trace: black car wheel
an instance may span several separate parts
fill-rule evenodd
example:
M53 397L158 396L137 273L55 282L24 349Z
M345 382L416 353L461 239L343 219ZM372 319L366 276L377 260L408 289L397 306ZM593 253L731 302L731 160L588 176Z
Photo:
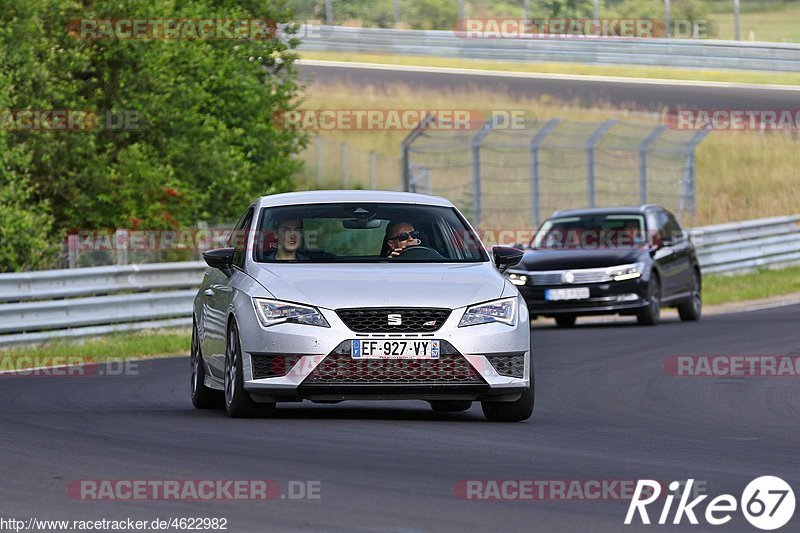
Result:
M678 306L678 311L681 321L696 321L700 319L702 312L701 282L699 273L695 271L692 277L691 298L686 302Z
M657 324L660 318L660 310L661 290L660 281L657 275L652 275L648 285L648 304L646 308L637 315L637 322L642 325L653 325Z
M224 388L225 394L225 404L228 415L233 418L247 418L269 416L274 415L275 403L256 403L244 389L242 353L237 324L233 320L229 326L226 345Z
M533 360L531 360L530 381L530 388L523 392L518 400L510 402L490 401L482 401L481 405L484 415L489 421L504 422L517 422L529 419L533 414L535 399L535 376L533 368Z
M190 357L191 365L191 397L194 407L198 409L210 409L223 407L223 395L220 391L209 388L205 384L205 367L202 359L202 355L196 323L193 322Z
M554 318L558 326L564 328L570 328L574 326L576 322L576 315L562 315Z

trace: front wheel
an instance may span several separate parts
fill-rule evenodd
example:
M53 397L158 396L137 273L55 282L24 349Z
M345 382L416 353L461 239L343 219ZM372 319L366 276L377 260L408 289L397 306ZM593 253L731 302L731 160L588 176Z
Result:
M691 299L688 301L678 306L678 310L679 316L682 321L697 321L701 318L702 310L701 283L699 273L695 271L692 278Z
M225 404L228 415L232 418L248 418L270 416L274 413L275 403L256 403L244 389L242 353L238 327L233 320L228 329L226 348L224 385Z
M220 391L209 388L205 384L205 371L196 323L193 321L190 358L191 364L191 397L194 407L198 409L211 409L223 407L223 396Z
M658 323L660 319L660 312L661 290L659 278L653 274L648 284L648 306L637 315L637 322L641 325L654 325Z
M517 422L529 419L533 415L535 396L535 377L533 367L533 362L531 359L530 382L530 388L523 392L518 400L512 402L486 401L481 402L483 413L487 420L498 422Z

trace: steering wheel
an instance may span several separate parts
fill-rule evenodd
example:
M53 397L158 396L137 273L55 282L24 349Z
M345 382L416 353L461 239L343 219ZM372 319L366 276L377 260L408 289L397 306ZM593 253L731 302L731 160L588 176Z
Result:
M395 259L405 258L403 259L440 259L444 258L434 249L426 246L418 245L413 246L409 246L403 249Z

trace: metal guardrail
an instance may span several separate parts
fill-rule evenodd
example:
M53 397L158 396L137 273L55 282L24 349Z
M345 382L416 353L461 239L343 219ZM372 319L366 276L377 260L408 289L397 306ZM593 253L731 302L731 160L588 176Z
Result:
M113 266L5 274L0 274L0 346L107 334L116 331L191 326L192 302L206 266L203 262ZM776 267L800 263L800 216L786 216L695 228L690 230L704 273L735 272L750 270L759 267Z
M377 53L510 61L570 62L605 65L642 65L684 68L702 68L800 72L800 44L780 43L687 39L556 38L542 39L509 39L467 38L457 35L455 31L431 30L406 30L333 26L315 26L302 31L303 41L299 50L350 53Z
M761 267L779 267L800 263L800 216L785 216L695 228L690 231L697 250L703 273L730 273L746 271Z
M176 262L135 265L110 266L5 274L0 274L0 346L107 334L116 331L190 326L192 303L206 266L205 262Z

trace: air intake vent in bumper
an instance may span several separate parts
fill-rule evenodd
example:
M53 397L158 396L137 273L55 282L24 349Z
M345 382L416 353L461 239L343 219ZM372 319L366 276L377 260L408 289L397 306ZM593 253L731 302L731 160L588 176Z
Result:
M302 383L302 385L341 385L348 386L371 385L486 385L485 381L470 363L460 354L442 354L439 359L385 359L355 360L348 354L333 353L327 356Z

